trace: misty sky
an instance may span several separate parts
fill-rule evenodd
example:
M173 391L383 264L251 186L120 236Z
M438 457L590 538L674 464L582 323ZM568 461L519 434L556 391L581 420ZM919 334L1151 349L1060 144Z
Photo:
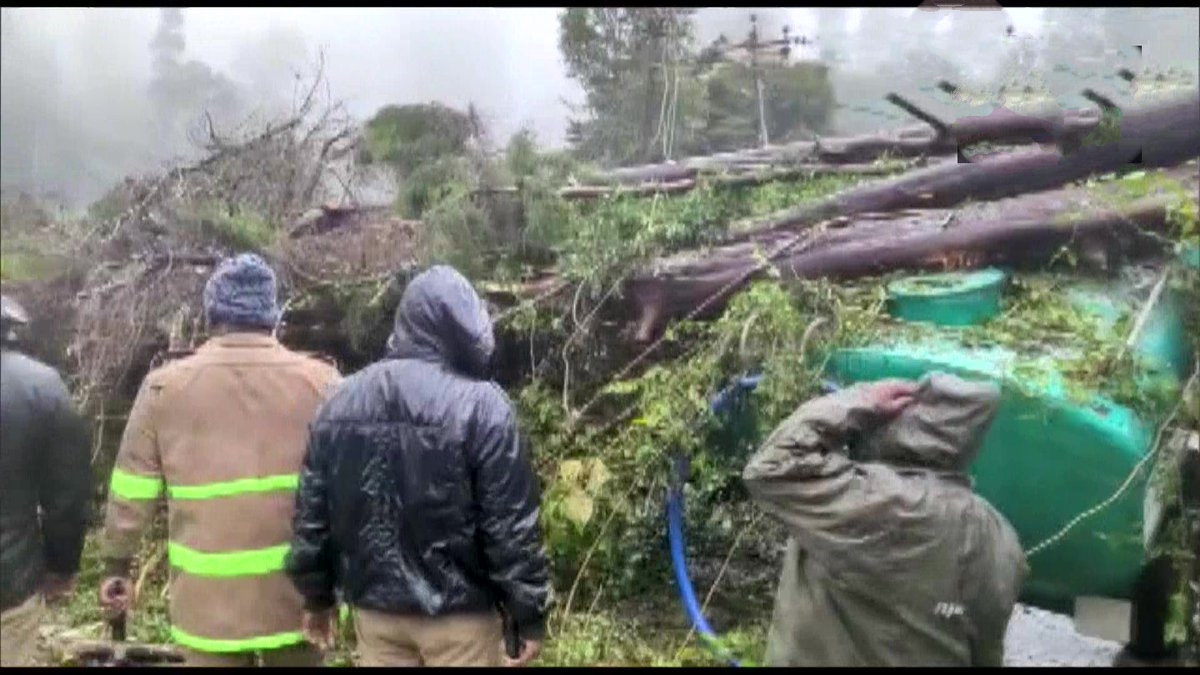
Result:
M356 113L366 116L385 103L412 100L440 100L456 106L473 100L489 117L499 138L505 138L523 124L530 124L544 143L557 144L562 141L568 111L560 99L580 100L580 90L566 77L557 49L558 8L492 8L470 7L393 9L329 8L189 8L187 29L189 49L199 58L220 68L236 59L240 46L269 31L296 31L311 48L323 46L329 62L330 79L338 94L347 99ZM811 30L816 25L809 9L788 9L796 31ZM1009 9L1015 22L1035 26L1041 9Z
M61 197L93 198L126 173L149 170L168 159L159 140L170 135L161 118L191 116L214 101L250 96L256 104L286 99L295 82L290 73L310 66L319 47L325 51L327 77L333 92L360 121L385 104L438 100L458 108L475 102L499 144L524 124L530 126L543 144L561 145L568 111L562 99L581 100L581 92L566 76L557 49L557 8L196 8L183 9L178 28L182 45L171 73L178 81L159 90L184 97L204 89L194 102L176 101L167 93L152 101L148 92L157 72L151 46L163 20L158 8L4 8L3 110L4 184L28 189L31 181ZM1007 9L1017 31L1037 33L1042 9ZM812 34L816 17L808 8L785 11L795 32ZM701 39L715 38L713 23L699 19ZM848 17L851 31L861 10L850 9ZM166 115L162 109L174 103L181 109ZM717 7L712 13L733 11Z

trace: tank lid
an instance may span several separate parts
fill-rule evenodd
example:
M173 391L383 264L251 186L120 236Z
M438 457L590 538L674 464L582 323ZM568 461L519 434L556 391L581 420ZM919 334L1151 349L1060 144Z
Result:
M1007 276L1004 271L992 268L974 271L946 273L908 277L892 282L887 288L890 312L894 318L909 321L926 322L944 326L964 326L977 324L1000 313L1000 302Z

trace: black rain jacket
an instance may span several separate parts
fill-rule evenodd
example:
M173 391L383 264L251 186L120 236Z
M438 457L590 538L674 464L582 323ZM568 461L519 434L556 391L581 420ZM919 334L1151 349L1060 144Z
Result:
M53 368L14 350L0 348L0 611L19 605L36 593L46 572L69 578L78 572L88 517L91 478L89 430L75 409L65 384Z
M397 309L389 357L345 379L315 419L298 492L293 542L286 569L311 610L330 608L335 602L335 587L349 605L393 614L435 616L456 613L490 611L500 604L514 617L524 638L541 638L549 592L549 570L539 531L539 495L532 466L522 450L514 410L501 388L484 378L494 351L494 337L485 306L467 280L451 268L438 265L419 275L408 285Z

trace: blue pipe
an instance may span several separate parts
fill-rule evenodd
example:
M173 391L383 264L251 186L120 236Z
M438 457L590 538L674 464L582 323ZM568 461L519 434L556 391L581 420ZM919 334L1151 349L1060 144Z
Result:
M687 570L683 525L684 519L683 511L684 505L683 486L687 479L690 466L687 457L677 454L674 458L666 508L667 525L670 553L676 582L685 611L693 627L705 643L718 652L718 656L734 667L741 667L740 662L720 646L719 638L704 617ZM733 384L717 393L710 402L712 412L718 415L726 411L737 395L755 390L764 376L760 374L740 378ZM824 382L822 388L826 394L839 389L835 383Z

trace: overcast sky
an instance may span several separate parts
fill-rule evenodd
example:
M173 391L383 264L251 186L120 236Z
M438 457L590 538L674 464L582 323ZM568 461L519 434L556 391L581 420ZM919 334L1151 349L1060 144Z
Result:
M461 106L472 100L483 108L503 138L523 124L531 124L545 142L561 141L567 112L560 99L579 99L579 90L566 76L557 49L557 8L224 8L197 7L185 9L187 54L223 73L244 71L248 48L269 41L280 44L284 59L324 49L333 94L345 99L355 113L365 117L385 103L434 100ZM22 29L32 29L57 51L60 64L76 86L93 89L100 94L104 84L91 81L99 72L149 80L148 46L158 21L157 8L25 8L18 10ZM811 31L815 24L809 9L792 9L791 13L796 31ZM1035 28L1040 9L1009 9L1016 23ZM850 10L853 27L861 10Z
M389 101L438 100L462 106L473 99L492 118L502 138L529 122L545 142L556 143L562 139L567 111L560 99L578 100L579 90L565 75L557 45L558 8L492 8L472 7L379 9L336 8L188 8L188 47L197 57L222 68L237 56L239 46L268 31L294 29L313 48L323 46L328 59L331 83L364 116ZM1041 8L1008 9L1018 29L1036 30ZM815 29L815 20L809 9L790 9L794 29L801 33ZM851 27L862 10L851 10Z

